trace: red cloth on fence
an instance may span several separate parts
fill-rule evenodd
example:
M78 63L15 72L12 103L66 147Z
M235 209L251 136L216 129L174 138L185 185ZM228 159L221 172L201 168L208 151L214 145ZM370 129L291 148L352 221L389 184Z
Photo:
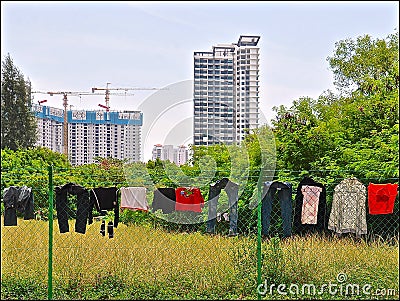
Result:
M368 187L368 198L369 214L389 214L393 213L394 204L398 191L398 184L376 184L370 183Z
M204 200L203 196L202 196L199 188L190 188L180 187L175 190L176 196L175 210L178 211L185 211L202 212L202 208L204 207Z

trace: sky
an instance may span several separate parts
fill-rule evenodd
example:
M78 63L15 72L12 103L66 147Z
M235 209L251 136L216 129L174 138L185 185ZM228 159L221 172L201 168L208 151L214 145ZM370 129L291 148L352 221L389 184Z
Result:
M151 150L154 144L191 144L191 121L193 117L193 104L191 98L193 75L193 52L198 51L210 51L214 45L236 43L240 35L260 35L260 108L262 122L269 123L276 116L273 107L283 105L290 107L293 101L303 97L316 98L327 90L335 91L333 74L326 59L334 54L335 43L348 38L355 39L366 34L374 38L385 38L399 29L399 1L322 1L271 1L221 2L217 1L157 2L126 1L100 2L70 1L66 2L20 1L1 1L1 47L2 61L8 52L15 64L26 78L30 79L34 91L42 92L55 91L75 91L91 93L93 87L105 89L107 82L110 88L134 88L127 91L130 95L110 95L110 110L139 110L143 111L142 160L151 159ZM98 90L92 95L72 96L68 99L71 110L98 110L98 104L105 105L104 90ZM62 96L34 93L34 102L47 99L46 105L62 108ZM175 104L165 101L166 91L175 92ZM176 135L172 134L179 126L183 129ZM112 89L111 93L125 92ZM165 90L145 90L150 88Z

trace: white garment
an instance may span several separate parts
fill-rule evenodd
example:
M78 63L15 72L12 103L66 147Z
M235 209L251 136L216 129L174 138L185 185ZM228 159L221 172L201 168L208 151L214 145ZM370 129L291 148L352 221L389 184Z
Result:
M148 211L149 208L146 195L146 188L144 187L122 187L120 188L121 194L121 209L140 210Z
M227 212L223 214L223 216L225 220L225 221L229 221L229 215Z
M353 178L349 179L345 179L338 184L334 189L331 211L327 228L339 234L346 233L355 233L356 235L367 234L366 211L366 188L357 178Z
M221 222L222 218L222 217L226 220L224 221L229 221L229 215L226 211L225 213L217 213L217 222Z

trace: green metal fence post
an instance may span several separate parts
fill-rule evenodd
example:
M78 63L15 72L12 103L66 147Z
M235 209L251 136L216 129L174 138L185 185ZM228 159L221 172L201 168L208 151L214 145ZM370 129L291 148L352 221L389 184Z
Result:
M259 180L258 186L257 207L257 290L258 300L261 300L261 294L260 294L258 289L260 285L262 280L261 277L262 264L261 249L261 209L262 202L261 198L262 194L261 189L263 188Z
M49 235L48 256L48 300L52 300L53 295L52 278L52 266L53 244L53 168L52 166L48 166L48 177L49 199L49 211L48 215L49 225Z

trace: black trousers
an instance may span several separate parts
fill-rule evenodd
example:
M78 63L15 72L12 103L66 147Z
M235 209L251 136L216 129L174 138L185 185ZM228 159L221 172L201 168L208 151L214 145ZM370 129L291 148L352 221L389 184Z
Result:
M68 203L68 195L77 195L77 206L76 215L75 232L85 234L86 230L86 226L88 222L89 217L89 213L91 209L89 198L89 192L82 187L73 183L69 183L61 187L56 187L56 204L57 218L59 226L60 232L61 233L69 232L69 226L68 221L71 214L71 210Z

